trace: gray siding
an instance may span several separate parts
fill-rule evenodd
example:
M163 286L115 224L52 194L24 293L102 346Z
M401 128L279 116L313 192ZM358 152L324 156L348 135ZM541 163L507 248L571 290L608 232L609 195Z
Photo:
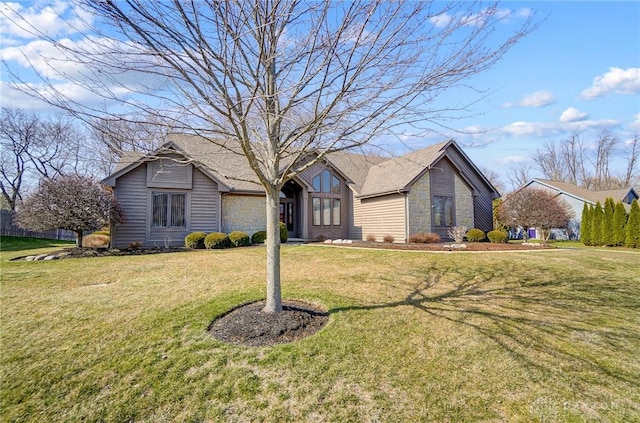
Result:
M208 233L220 231L219 222L219 212L220 196L217 184L197 169L193 170L193 187L191 197L191 208L190 231L200 231Z
M112 243L114 247L119 248L127 247L130 243L135 242L145 243L146 239L147 212L148 196L146 184L147 172L145 163L136 168L117 179L114 193L124 212L126 220L124 223L115 226L112 235Z
M364 199L354 198L353 203L353 224L350 231L350 237L356 239L365 239L370 235L375 235L377 241L382 241L385 235L389 235L393 236L396 242L402 243L407 242L406 227L406 197L401 194L393 194L384 196Z
M486 232L493 229L493 215L492 204L494 197L494 192L491 188L484 180L483 176L477 172L467 159L454 148L448 148L446 154L453 164L458 168L465 179L471 186L473 193L473 205L474 227L478 228Z

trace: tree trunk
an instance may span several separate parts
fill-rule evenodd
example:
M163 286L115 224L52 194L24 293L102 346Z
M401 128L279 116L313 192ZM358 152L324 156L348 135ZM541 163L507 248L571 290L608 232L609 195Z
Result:
M267 241L266 249L267 251L267 293L266 304L263 310L268 313L274 313L282 311L282 307L280 277L280 246L279 213L280 202L279 191L275 189L269 189L266 193Z
M76 230L76 238L77 236L76 243L78 248L82 247L83 241L83 230Z

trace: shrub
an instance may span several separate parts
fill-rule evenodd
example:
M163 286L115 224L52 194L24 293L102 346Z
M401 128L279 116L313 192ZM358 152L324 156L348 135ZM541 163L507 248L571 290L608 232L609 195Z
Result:
M409 238L409 242L412 243L436 243L440 242L441 239L439 235L435 233L418 233L411 235Z
M257 232L256 232L252 235L251 239L251 243L256 244L263 244L265 241L267 237L266 231L262 230Z
M137 250L141 248L143 244L141 241L133 241L128 244L128 248L131 250Z
M281 222L279 222L280 235L280 239L281 243L286 243L288 239L288 231L286 226L285 223Z
M473 242L478 242L484 240L486 236L484 232L484 231L481 230L476 228L473 228L468 231L466 236L467 236L468 241Z
M366 236L366 240L369 242L376 242L376 235L374 234L369 234Z
M98 230L100 231L95 231L90 234L92 235L101 235L110 236L110 231L106 230Z
M321 234L316 236L316 241L321 242L323 242L328 239L325 235L324 235Z
M192 249L204 249L205 247L204 240L207 235L203 232L192 232L185 237L185 247Z
M392 235L385 235L383 239L384 242L387 243L392 243L396 240L395 239Z
M447 233L448 236L453 239L455 243L459 244L463 242L464 240L464 236L467 231L467 227L463 226L456 226L448 228Z
M214 232L207 235L204 240L204 244L207 249L221 249L226 248L230 246L230 242L229 238L226 234L218 232Z
M92 233L92 234L83 237L83 242L81 246L89 248L105 248L109 246L110 238L108 235Z
M506 232L499 230L492 230L487 233L487 236L491 243L506 243L508 236Z
M229 233L228 237L230 241L230 245L233 247L239 247L246 246L250 245L250 238L248 234L244 232L240 231L234 231Z

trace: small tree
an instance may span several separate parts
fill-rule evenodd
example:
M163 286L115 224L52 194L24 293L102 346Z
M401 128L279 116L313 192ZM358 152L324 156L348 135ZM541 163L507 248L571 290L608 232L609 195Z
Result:
M544 243L548 242L551 229L556 228L566 228L573 214L569 206L552 193L544 190L532 188L526 188L508 195L498 209L498 216L500 221L513 227L522 227L526 234L528 228L537 228L542 231Z
M615 245L614 236L614 217L615 205L614 201L612 197L606 197L604 205L602 226L603 230L602 235L602 244L606 246L611 246Z
M598 246L602 245L603 231L603 218L604 216L602 207L600 202L598 201L595 206L592 212L591 227L591 237L592 245Z
M16 220L20 226L33 230L40 230L63 229L74 231L77 236L77 247L82 246L83 231L95 229L111 223L120 223L125 220L120 207L113 196L98 182L92 178L75 175L68 175L52 179L43 180L37 190L21 203L17 213Z
M585 246L591 245L591 212L590 205L585 202L583 208L581 217L580 234L580 239Z
M613 221L613 241L615 246L620 246L624 244L625 238L625 226L627 222L627 216L626 211L622 202L618 201L615 206Z
M625 247L632 248L640 248L640 207L637 200L633 200L627 223L625 229Z

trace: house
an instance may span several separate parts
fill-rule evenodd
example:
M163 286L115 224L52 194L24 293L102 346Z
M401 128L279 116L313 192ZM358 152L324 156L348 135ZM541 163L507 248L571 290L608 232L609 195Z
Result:
M638 193L632 188L601 191L594 191L569 183L536 178L532 180L519 189L523 189L528 187L550 191L569 204L575 216L570 223L569 228L569 233L564 236L577 239L580 232L580 223L584 204L594 205L599 201L601 205L604 205L605 200L610 197L616 202L622 201L628 213L632 201L639 198ZM537 233L532 229L529 235L533 238L537 237ZM562 236L560 233L555 233L556 236Z
M395 158L389 158L344 152L332 153L288 182L281 191L280 220L286 223L290 238L317 239L321 237L362 240L374 235L380 240L387 235L393 236L396 242L407 242L411 234L422 232L437 232L445 239L450 226L476 227L487 231L493 229L492 201L500 195L454 141L450 140ZM112 188L128 220L112 229L112 246L124 247L133 242L140 242L145 246L181 245L187 233L195 231L228 233L239 229L250 235L266 226L265 198L263 190L243 155L193 135L173 134L159 150L149 155L132 155L123 158L114 172L102 182Z

